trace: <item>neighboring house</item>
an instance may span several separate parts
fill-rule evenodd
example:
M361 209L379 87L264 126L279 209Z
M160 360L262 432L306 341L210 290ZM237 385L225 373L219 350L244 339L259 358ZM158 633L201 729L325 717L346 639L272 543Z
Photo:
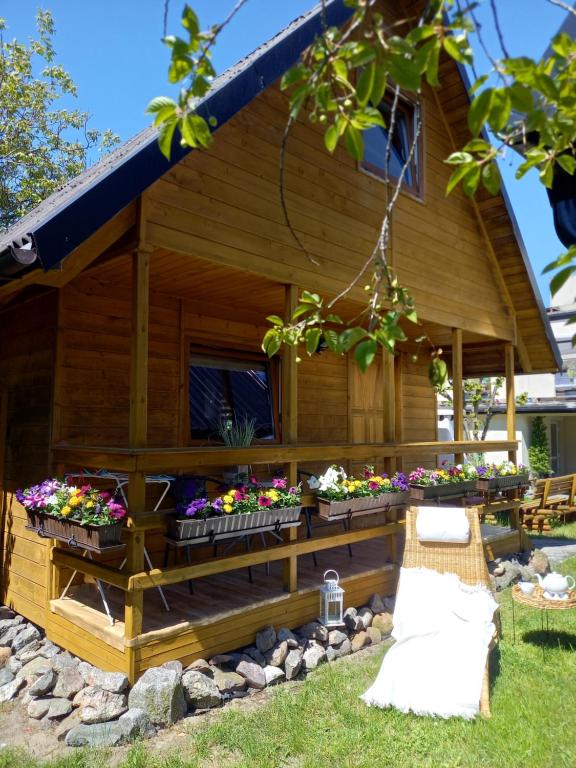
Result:
M381 134L369 136L369 161L358 166L341 147L331 156L326 152L321 127L300 117L292 129L286 152L285 193L292 224L317 264L297 246L285 221L279 195L279 155L289 104L277 81L320 31L319 5L216 80L200 107L219 121L214 144L208 152L184 151L175 140L170 163L160 154L154 129L147 129L46 200L0 238L0 485L2 489L2 573L0 598L45 629L49 637L95 665L126 671L132 680L146 668L178 657L186 663L253 642L256 631L266 624L294 627L317 616L321 570L312 570L311 549L325 549L323 566L338 562L348 605L362 605L374 591L394 592L398 568L386 564L381 536L392 537L399 531L374 515L359 519L354 531L331 528L330 538L305 539L304 527L289 530L290 540L265 551L213 558L212 547L194 552L194 562L178 566L164 560L165 518L146 515L146 475L161 473L215 474L232 465L251 465L264 473L282 465L293 483L299 470L376 462L388 470L433 464L447 445L438 441L436 403L427 375L428 355L414 340L424 332L444 351L455 377L557 371L555 346L506 194L468 199L459 189L447 197L444 190L452 169L442 161L467 139L467 82L453 60L441 59L442 89L423 88L423 140L393 218L393 264L401 282L413 293L422 323L393 358L383 353L364 376L350 358L321 353L297 363L294 349L268 361L260 350L266 315L290 312L302 287L333 295L344 289L372 251L386 203ZM128 563L108 554L102 566L28 530L14 490L54 473L84 468L128 474L131 524L126 530ZM258 444L248 448L226 448L213 442L212 425L233 412L259 418ZM108 591L118 621L111 627L90 585L74 584L73 599L59 597L72 569L115 586ZM350 319L360 312L366 295L360 287L353 290L339 312ZM340 0L326 4L328 23L342 24L352 11ZM409 130L414 113L412 95L403 96L402 125ZM515 453L515 441L506 439L482 447ZM163 614L157 588L163 586L173 610ZM259 567L253 586L241 570L251 563ZM354 558L334 548L354 541ZM447 448L457 453L475 448L461 441ZM400 155L407 150L400 131L394 144ZM146 571L145 546L155 570Z

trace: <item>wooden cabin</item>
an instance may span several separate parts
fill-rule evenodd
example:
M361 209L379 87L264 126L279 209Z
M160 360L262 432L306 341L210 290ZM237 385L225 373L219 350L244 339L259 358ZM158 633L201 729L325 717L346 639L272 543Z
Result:
M401 194L393 219L393 265L401 282L413 293L422 324L412 335L424 333L445 351L455 384L456 422L454 443L438 443L435 395L427 379L428 352L408 340L394 357L385 354L363 376L350 359L323 352L297 361L293 349L268 362L260 350L266 315L290 313L303 287L332 297L346 286L374 246L387 192L378 172L378 156L358 165L339 147L332 156L325 152L321 128L300 117L291 132L286 155L286 201L293 226L317 265L299 248L286 225L279 198L279 150L288 110L278 79L312 40L321 25L317 7L219 78L201 108L219 120L212 149L191 152L175 145L170 163L160 153L153 129L144 131L49 198L0 237L0 374L1 600L43 628L52 640L101 668L126 671L132 680L147 668L175 658L188 662L250 643L265 624L295 627L318 616L318 588L325 568L338 567L349 605L360 605L374 592L393 594L397 573L395 543L402 525L378 516L364 517L350 530L328 525L307 538L305 525L287 530L284 543L257 549L195 552L189 562L165 562L164 513L152 514L154 486L146 480L157 474L217 475L229 466L248 465L263 475L282 465L292 482L304 470L320 470L335 462L353 469L372 461L389 470L436 464L436 455L477 450L463 439L459 409L463 376L506 374L508 402L513 404L513 374L557 370L557 353L510 206L504 194L468 200L459 190L444 196L450 169L442 160L466 140L467 87L463 75L452 61L441 62L441 89L424 88L423 136L410 182ZM125 532L127 557L85 558L65 544L31 533L13 491L57 473L104 470L128 475L129 519ZM271 418L266 432L249 448L224 448L206 434L191 379L202 359L207 366L258 370L265 381ZM513 405L508 406L508 440L483 444L482 450L517 451ZM355 288L340 309L345 317L355 316L365 293ZM102 582L116 621L110 626L92 582ZM350 11L339 1L328 4L329 23L343 23ZM404 101L405 120L410 122L410 98ZM61 590L77 571L65 598ZM245 566L252 565L252 584Z

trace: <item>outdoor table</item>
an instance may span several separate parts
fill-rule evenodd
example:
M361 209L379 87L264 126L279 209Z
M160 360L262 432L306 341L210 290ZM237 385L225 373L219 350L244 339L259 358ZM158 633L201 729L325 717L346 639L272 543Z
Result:
M544 597L544 591L542 587L536 585L533 592L529 595L524 594L518 583L512 587L512 615L513 643L515 643L515 603L521 604L531 608L540 610L541 616L541 627L542 631L549 632L549 627L548 618L549 611L564 611L571 610L576 608L576 590L570 590L568 593L568 598L563 600L549 599Z

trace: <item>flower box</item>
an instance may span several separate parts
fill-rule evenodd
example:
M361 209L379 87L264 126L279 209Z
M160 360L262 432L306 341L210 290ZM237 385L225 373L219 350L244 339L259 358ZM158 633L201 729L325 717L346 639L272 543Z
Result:
M320 497L317 498L319 518L328 519L332 519L349 515L353 516L364 514L369 514L385 510L391 507L406 505L409 500L409 493L405 491L399 491L372 496L353 498L338 501L325 499Z
M193 519L172 517L168 519L167 533L169 538L177 540L182 540L206 538L208 540L229 535L239 535L245 532L249 533L255 529L279 530L299 522L301 511L301 506L266 509L250 513L230 514L202 519Z
M78 547L95 551L112 547L122 546L121 535L123 524L122 520L101 525L83 524L77 521L60 518L35 510L27 510L28 528L36 531L39 536L57 539L66 543L73 547Z
M463 496L477 487L475 479L462 482L456 483L444 483L433 485L426 485L410 484L410 499L421 500L453 496Z
M491 478L480 478L476 480L476 489L483 492L513 489L529 485L529 477L528 473L517 473L519 474L499 476Z

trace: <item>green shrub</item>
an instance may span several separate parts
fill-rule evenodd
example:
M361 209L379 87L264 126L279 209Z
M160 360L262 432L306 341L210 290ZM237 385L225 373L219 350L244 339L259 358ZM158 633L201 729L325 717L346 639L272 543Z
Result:
M551 472L550 451L546 427L542 416L537 416L532 420L531 443L528 451L530 470L533 475L540 478L548 476Z

